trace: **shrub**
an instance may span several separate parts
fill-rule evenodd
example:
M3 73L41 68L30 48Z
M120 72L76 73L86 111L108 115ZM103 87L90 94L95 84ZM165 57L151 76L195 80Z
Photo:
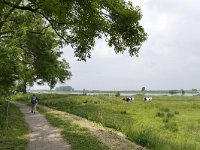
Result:
M165 112L169 112L170 111L169 108L165 107L161 108L161 111Z
M169 112L168 114L167 112L167 117L170 118L174 117L174 113Z
M88 103L88 101L86 100L84 101L82 102L84 103Z
M116 97L119 97L120 96L120 92L118 90L115 94Z
M164 117L166 115L162 112L157 112L156 116L159 117Z
M171 90L170 89L169 94L177 94L179 92L176 90Z
M177 111L175 111L174 114L178 115L180 113Z
M169 118L165 117L163 120L164 123L168 123L169 122Z
M99 104L101 102L97 101L94 101L94 104Z
M127 111L125 110L120 112L122 114L127 114Z

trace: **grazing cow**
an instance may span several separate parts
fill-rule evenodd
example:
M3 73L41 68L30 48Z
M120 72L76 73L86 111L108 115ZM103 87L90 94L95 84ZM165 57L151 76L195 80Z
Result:
M152 97L145 97L144 100L146 102L152 102Z
M130 97L125 97L127 98L123 98L123 101L130 102L134 101L134 98Z

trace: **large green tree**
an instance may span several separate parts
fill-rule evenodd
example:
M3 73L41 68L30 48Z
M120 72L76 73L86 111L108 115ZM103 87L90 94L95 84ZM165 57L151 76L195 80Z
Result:
M146 40L147 35L144 31L143 27L139 23L142 16L141 12L139 7L133 7L132 2L127 2L127 3L123 0L0 0L0 38L4 38L9 36L14 30L8 30L5 28L6 24L9 24L13 22L12 17L15 11L19 10L28 11L34 14L39 18L41 18L45 21L47 26L51 26L57 34L62 42L63 45L67 44L71 45L74 49L76 58L77 56L79 60L86 60L87 57L90 57L91 50L92 50L95 44L95 38L100 38L105 37L107 42L110 47L114 47L115 53L122 53L128 49L130 56L137 55L142 43Z
M17 81L18 79L17 73L18 74L19 72L18 67L19 59L15 56L17 55L19 51L16 48L12 47L5 48L3 44L2 46L3 43L6 44L5 42L1 42L0 47L0 99L1 101L1 96L5 96L9 95L12 91L11 89L14 87L16 79Z
M72 73L68 70L69 66L65 59L59 60L61 56L62 52L60 51L59 46L60 43L57 36L50 26L45 26L45 21L29 13L25 13L24 17L25 28L26 32L20 37L22 37L18 43L20 48L21 47L23 52L22 55L22 66L25 66L22 70L22 81L23 92L25 93L26 88L27 84L32 85L36 80L38 84L48 83L51 89L58 83L56 82L60 82L64 83L65 79L69 79ZM34 24L34 22L37 22L37 25ZM26 20L28 17L28 21Z
M64 60L59 60L62 53L59 48L60 43L57 36L50 26L46 26L44 20L34 15L29 12L25 12L18 11L11 17L12 23L8 24L4 26L8 30L13 31L11 37L6 38L2 38L0 42L4 50L9 49L11 54L15 55L15 58L18 58L17 61L12 60L10 66L15 66L17 63L17 68L18 72L15 72L15 76L17 76L17 80L15 80L19 91L26 93L26 89L27 85L31 86L35 82L40 83L38 84L48 83L51 88L53 88L57 82L64 82L65 80L70 78L71 74L69 70L69 66L67 62L63 59ZM4 63L4 68L6 68L5 63L9 63L0 57ZM4 80L5 79L9 80L5 74ZM18 53L15 52L15 49L17 49Z

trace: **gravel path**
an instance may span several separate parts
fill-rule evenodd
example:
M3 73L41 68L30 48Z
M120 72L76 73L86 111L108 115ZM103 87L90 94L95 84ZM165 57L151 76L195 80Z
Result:
M30 112L31 108L30 107L24 104L19 103L15 103L15 105L19 107L22 113L24 114L26 122L27 122L30 127L29 140L27 150L71 150L71 146L62 138L58 129L54 127L51 126L47 121L45 117L38 112L34 113L36 114Z

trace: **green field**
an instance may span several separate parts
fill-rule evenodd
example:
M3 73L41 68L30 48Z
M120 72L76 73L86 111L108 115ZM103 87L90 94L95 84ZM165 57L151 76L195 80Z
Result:
M138 144L142 145L151 149L162 150L166 149L185 150L196 150L200 149L200 97L190 96L192 97L180 96L169 96L153 97L153 103L143 102L143 95L135 95L135 102L131 103L126 103L121 101L122 97L111 97L103 95L89 96L67 95L49 94L38 94L39 100L39 104L47 106L51 108L71 113L88 119L99 123L105 126L113 128L120 131L126 135L132 141ZM30 100L25 96L19 96L15 98L17 99L29 103Z

